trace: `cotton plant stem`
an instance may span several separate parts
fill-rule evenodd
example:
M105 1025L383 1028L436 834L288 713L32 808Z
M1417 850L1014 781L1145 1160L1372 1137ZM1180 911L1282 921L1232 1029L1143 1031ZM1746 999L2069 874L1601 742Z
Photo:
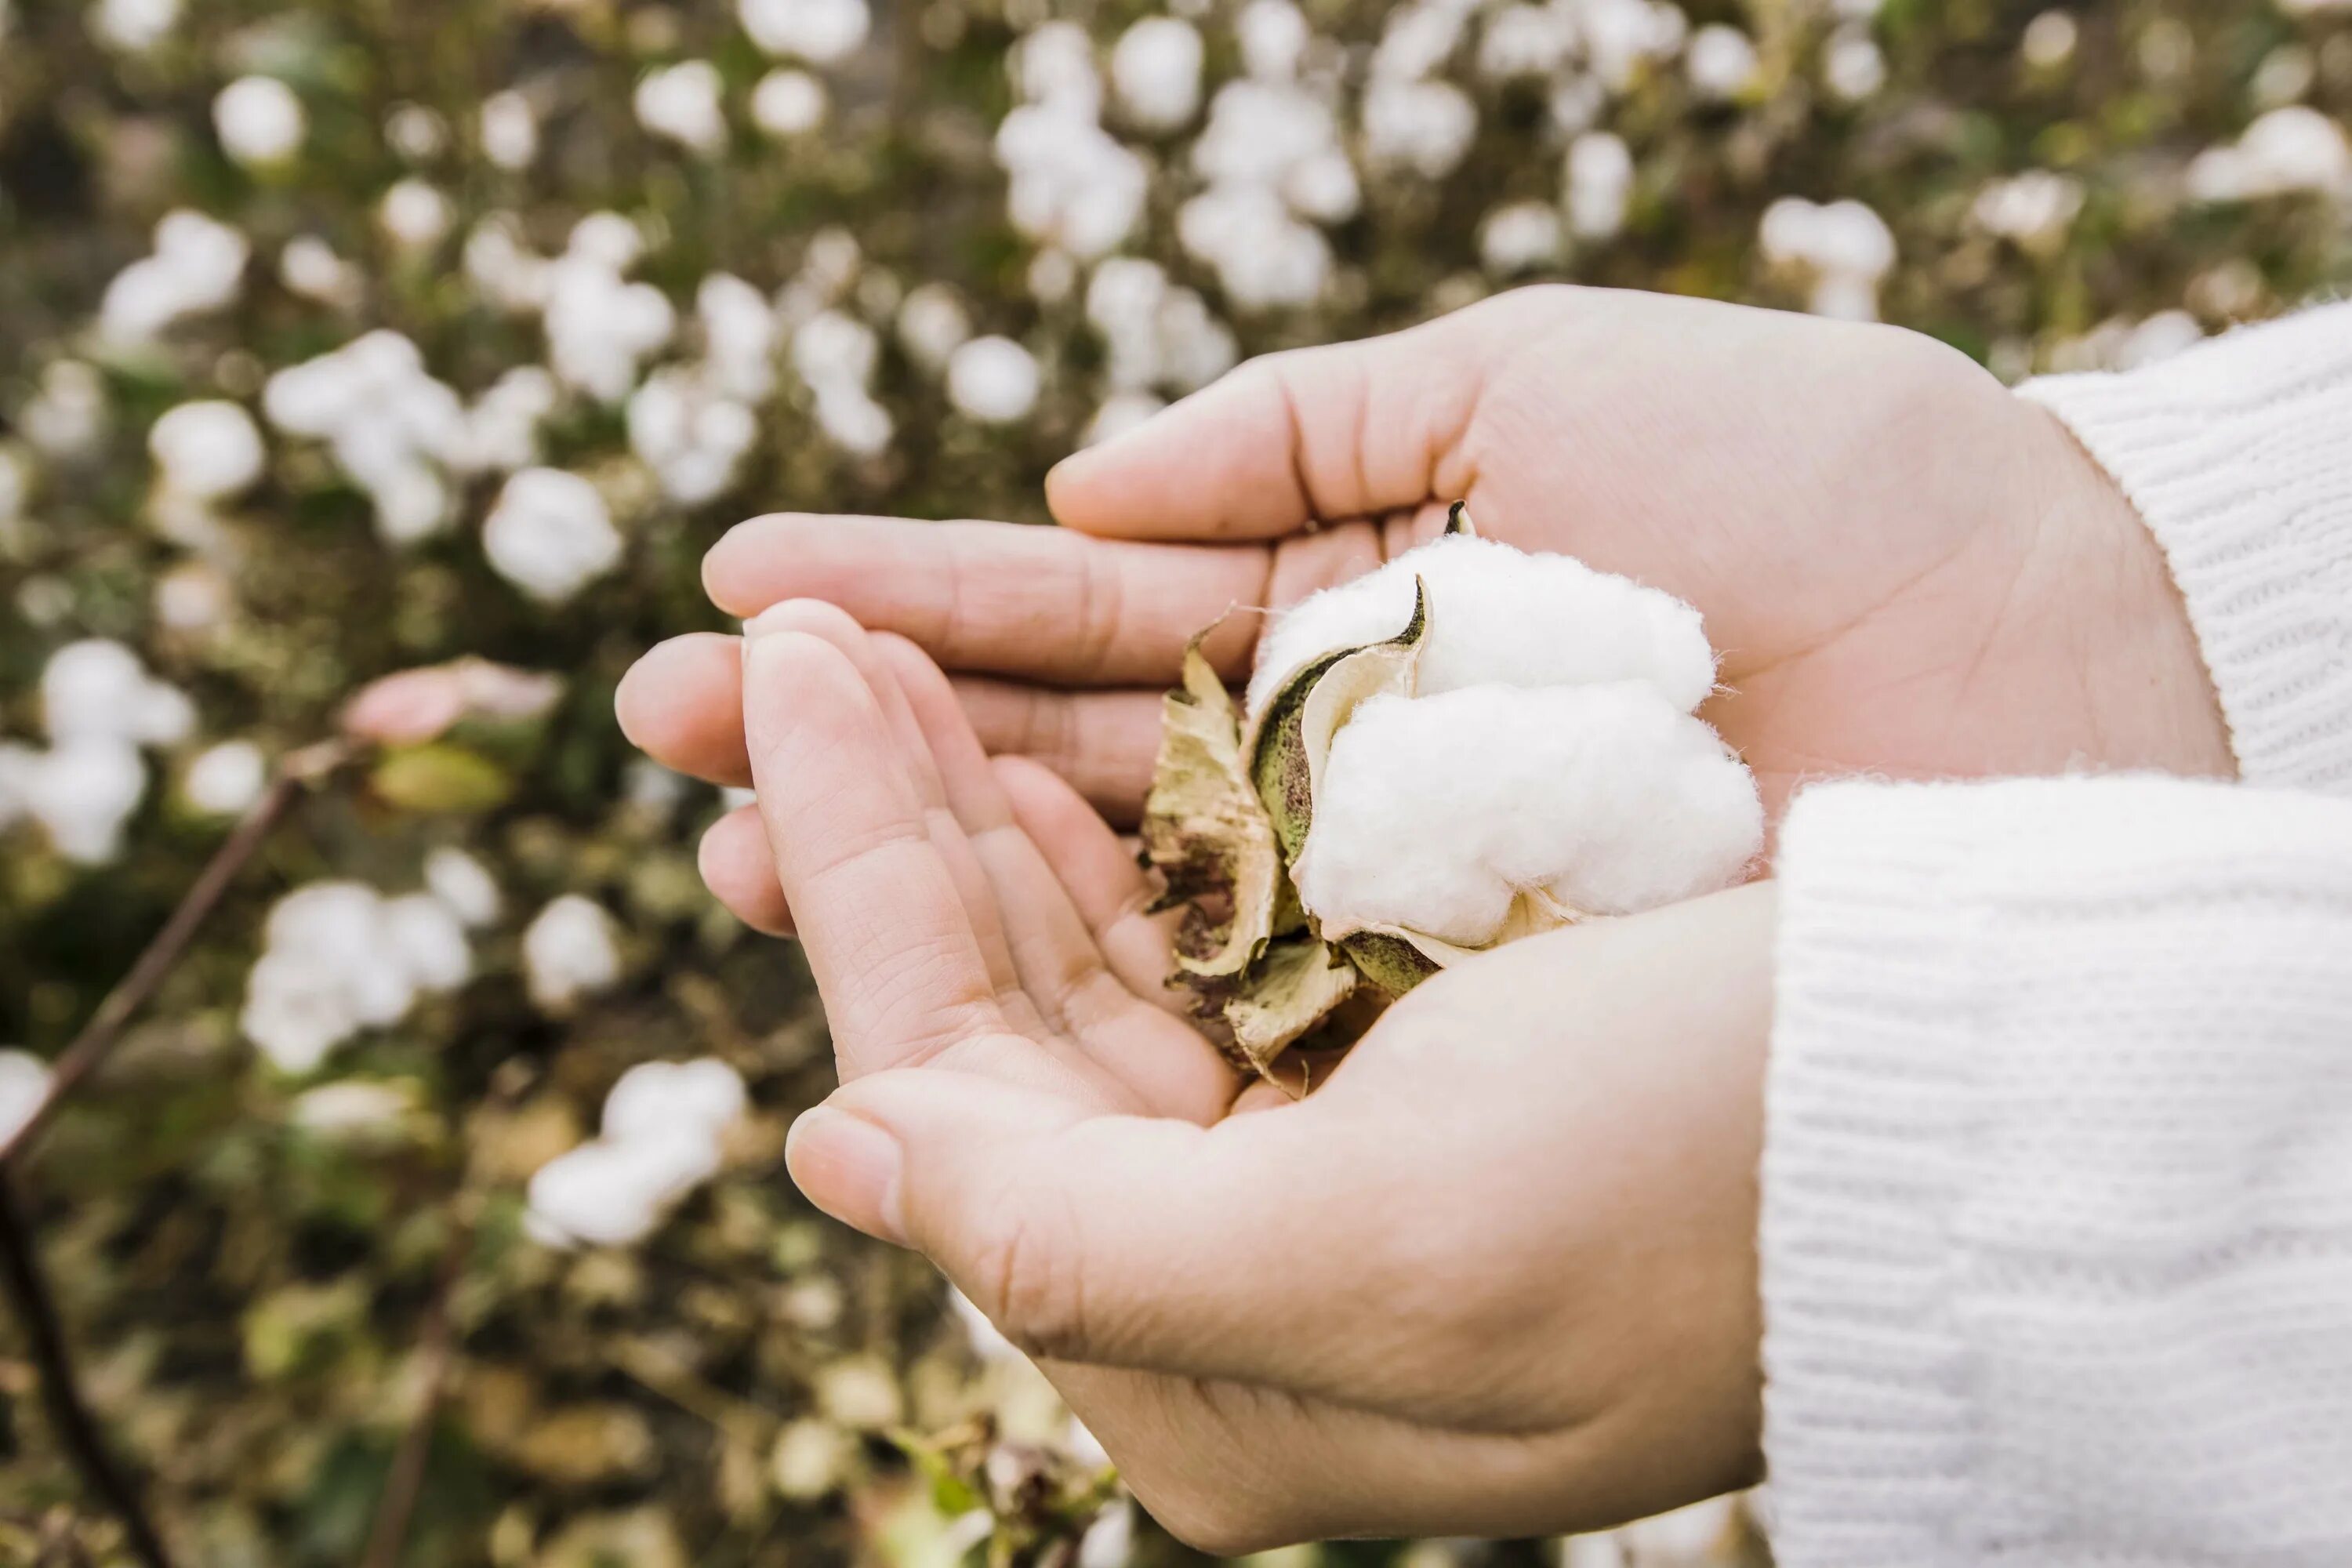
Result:
M28 1151L67 1097L107 1059L131 1022L162 985L238 875L302 793L347 761L352 750L345 742L331 740L288 755L269 786L215 853L125 977L104 999L80 1032L56 1059L45 1096L11 1138L0 1142L0 1172L5 1172L23 1151Z
M0 1277L37 1366L48 1421L78 1475L120 1518L131 1554L146 1568L171 1568L173 1560L147 1512L136 1484L113 1458L83 1397L54 1297L49 1290L10 1173L0 1168Z
M436 1422L455 1357L457 1335L450 1303L472 1241L472 1225L461 1220L439 1264L419 1342L420 1403L390 1467L360 1562L361 1568L393 1568L399 1562L421 1493Z

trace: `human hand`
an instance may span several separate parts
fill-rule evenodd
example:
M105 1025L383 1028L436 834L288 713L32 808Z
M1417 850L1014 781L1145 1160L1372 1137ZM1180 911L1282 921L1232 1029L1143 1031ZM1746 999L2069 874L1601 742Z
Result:
M2232 767L2210 681L2158 549L2123 497L2050 414L2011 395L1962 356L1915 333L1662 296L1554 287L1520 289L1392 337L1261 358L1125 437L1070 458L1049 478L1048 497L1065 529L778 515L741 524L709 553L705 581L720 607L746 616L791 595L831 599L867 626L907 634L949 668L989 749L1039 757L1117 820L1132 820L1148 781L1159 731L1159 701L1190 636L1234 606L1279 606L1365 570L1436 530L1446 500L1465 496L1482 531L1528 549L1563 551L1692 601L1723 657L1723 690L1703 712L1754 767L1772 816L1802 778L1863 772L1917 777L2044 773L2077 766L2227 774ZM730 639L696 636L652 650L623 687L620 709L630 735L673 766L724 782L745 782L739 660ZM716 829L704 865L721 898L765 929L790 921L747 816ZM1207 645L1229 678L1246 673L1258 618L1233 616Z
M908 642L865 634L830 605L779 605L753 626L743 662L749 752L764 830L823 994L845 1084L794 1126L787 1158L804 1192L849 1224L922 1249L1051 1375L1158 1518L1195 1546L1231 1554L1285 1541L1344 1534L1528 1534L1602 1527L1752 1481L1758 1466L1758 1320L1753 1238L1772 901L1769 884L1512 945L1445 973L1404 997L1304 1102L1240 1082L1207 1042L1160 1005L1169 941L1141 874L1108 828L1057 776L1023 759L986 760L942 675Z

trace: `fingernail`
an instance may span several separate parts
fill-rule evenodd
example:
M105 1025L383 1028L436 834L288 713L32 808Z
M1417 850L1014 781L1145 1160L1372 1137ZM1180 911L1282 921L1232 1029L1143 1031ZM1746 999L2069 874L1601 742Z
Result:
M908 1244L900 1205L903 1162L898 1141L875 1122L821 1105L804 1112L792 1124L785 1150L786 1166L797 1185L820 1208L856 1228L902 1247Z

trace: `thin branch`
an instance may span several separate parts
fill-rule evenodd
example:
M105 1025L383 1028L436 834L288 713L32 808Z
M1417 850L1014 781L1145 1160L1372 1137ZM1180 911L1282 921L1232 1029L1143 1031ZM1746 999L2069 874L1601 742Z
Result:
M55 1301L47 1287L29 1230L7 1171L0 1168L0 1278L16 1310L37 1369L49 1423L81 1479L120 1516L132 1555L147 1568L171 1568L172 1561L129 1475L116 1465L83 1398Z
M0 1172L32 1145L68 1095L101 1065L120 1041L128 1025L168 978L204 922L301 793L350 759L351 749L345 742L331 740L287 755L271 784L218 849L146 949L54 1063L46 1094L11 1138L0 1141Z
M394 1568L403 1551L422 1487L438 1409L455 1356L456 1332L449 1303L472 1240L472 1226L461 1218L438 1266L419 1341L420 1403L390 1467L361 1560L361 1568Z

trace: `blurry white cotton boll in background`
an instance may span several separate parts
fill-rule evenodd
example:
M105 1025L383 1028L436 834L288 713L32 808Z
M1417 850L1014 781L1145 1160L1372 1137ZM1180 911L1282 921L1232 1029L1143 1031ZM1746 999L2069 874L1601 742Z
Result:
M264 386L263 413L273 426L289 434L324 439L339 468L373 501L377 531L386 542L402 545L444 529L453 516L455 496L445 470L466 460L470 436L465 407L454 389L430 376L414 342L395 332L378 329L331 353L276 373Z
M1189 122L1199 110L1204 47L1197 27L1176 16L1149 16L1132 24L1119 37L1111 54L1110 75L1119 106L1130 121L1146 129L1163 132L1177 129Z
M1530 201L1507 205L1488 214L1478 231L1481 262L1489 271L1507 277L1555 263L1562 257L1563 233L1559 214L1549 204Z
M1248 0L1235 24L1247 75L1264 81L1286 81L1294 77L1311 37L1306 16L1291 0Z
M510 88L495 92L483 100L479 114L479 136L484 153L495 166L511 173L527 169L536 159L540 143L539 120L526 95Z
M52 741L106 740L145 745L168 745L184 739L194 727L194 711L184 693L147 673L137 654L122 643L91 637L63 646L47 658L39 681L45 726Z
M268 763L259 748L248 741L225 741L207 748L190 763L182 779L181 792L190 805L205 815L218 817L236 816L250 807L260 796L268 782Z
M2021 38L2020 52L2026 64L2037 70L2053 71L2072 61L2079 38L2079 26L2066 11L2053 9L2037 15L2027 26Z
M232 81L217 94L211 108L215 127L224 150L236 162L251 166L267 167L285 163L299 150L307 129L307 116L299 100L286 83L273 77L252 75Z
M298 1095L288 1107L288 1123L315 1136L345 1139L391 1131L416 1106L415 1093L407 1083L355 1080L319 1085Z
M620 958L613 918L596 902L580 894L564 894L544 906L523 933L522 955L529 992L535 1004L550 1012L565 1012L583 997L607 988L620 977Z
M805 71L781 67L765 74L754 87L750 108L754 123L766 134L781 139L804 135L822 126L830 106L826 90L822 81Z
M642 361L668 342L676 328L676 312L666 295L648 283L625 281L621 274L637 259L645 242L634 225L616 213L590 214L574 226L564 253L550 264L542 323L548 339L551 366L561 381L607 404L619 404L635 383Z
M740 401L757 403L772 395L776 382L776 353L782 339L782 324L765 295L753 285L729 273L711 273L697 287L696 311L702 333L706 366L718 392Z
M1821 205L1795 196L1776 200L1762 216L1759 245L1769 264L1811 281L1808 308L1814 313L1839 319L1872 320L1877 316L1877 287L1896 261L1895 237L1881 217L1866 205L1849 199Z
M1847 103L1858 103L1877 94L1885 84L1888 69L1882 51L1866 31L1848 27L1834 33L1824 48L1822 68L1824 82L1833 95Z
M1010 423L1023 418L1034 407L1040 390L1040 372L1035 358L1022 345L1003 336L975 337L956 349L948 362L947 379L949 397L958 409L973 418L991 423Z
M502 900L497 883L481 862L462 849L445 846L431 852L425 859L424 870L426 889L442 901L465 926L479 928L497 920Z
M100 0L89 14L91 34L105 46L127 54L144 54L169 35L182 15L183 0Z
M910 290L900 304L897 318L897 334L901 347L918 366L933 374L942 374L952 353L972 335L970 315L951 285L929 281Z
M866 0L739 0L738 15L744 30L757 47L770 55L795 56L823 66L845 59L865 42L872 22Z
M2302 192L2352 195L2352 142L2340 123L2310 106L2295 104L2271 110L2253 121L2235 143L2205 150L2191 162L2186 177L2191 196L2207 203L2253 200Z
M152 340L182 318L221 309L236 299L250 246L240 231L193 211L180 210L168 214L156 225L152 254L131 263L111 279L101 302L99 322L100 335L115 342L132 343Z
M410 251L424 251L435 247L447 236L454 218L448 197L428 182L414 176L400 180L387 189L378 206L378 220L394 243Z
M1378 79L1367 89L1362 107L1367 153L1376 163L1409 168L1424 179L1438 179L1451 172L1467 153L1476 132L1477 116L1475 105L1460 89L1447 82Z
M236 494L250 487L262 472L266 456L258 428L242 405L223 400L205 400L177 405L158 417L149 431L148 445L163 485L174 493L197 501L216 501Z
M682 506L696 506L716 498L733 484L742 459L757 439L759 423L751 409L716 392L696 366L668 366L656 372L629 399L625 422L632 451L653 470L666 498Z
M93 366L76 360L54 361L42 370L35 395L23 405L17 416L18 428L34 446L51 457L70 458L86 455L110 427L111 410L104 382Z
M1726 24L1713 24L1699 29L1689 40L1684 57L1685 69L1694 89L1702 98L1720 101L1737 98L1756 83L1759 63L1755 47L1746 33Z
M1320 231L1297 220L1272 189L1255 184L1236 182L1214 186L1187 202L1179 214L1179 238L1188 252L1214 267L1221 288L1233 304L1247 311L1307 305L1318 299L1330 274L1330 248Z
M336 1047L365 1029L398 1023L420 995L442 993L461 985L471 973L471 952L457 916L436 898L421 892L387 900L376 889L353 879L312 882L288 894L274 906L265 925L265 949L249 974L239 1027L280 1070L299 1075L315 1069Z
M24 1127L47 1097L51 1073L45 1060L19 1048L0 1049L0 1145L8 1142Z
M1624 141L1611 132L1591 132L1578 137L1570 146L1567 163L1567 205L1570 226L1579 237L1596 240L1612 238L1621 231L1626 219L1635 173L1633 159Z
M93 866L112 862L121 853L123 830L145 794L146 770L135 746L127 740L99 734L62 741L46 752L22 752L11 771L20 773L14 791L21 795L21 810L41 825L58 856L78 865Z
M636 118L646 129L706 156L716 154L727 145L727 126L721 100L721 81L716 68L708 60L691 59L648 71L637 85L633 100Z
M1991 182L1980 190L1970 209L1971 221L1985 232L2037 251L2053 250L2063 243L2067 231L2083 206L2085 194L2080 180L2051 171L2035 169Z
M604 1102L600 1137L555 1158L535 1173L528 1187L526 1225L530 1236L547 1245L625 1245L641 1239L657 1225L667 1209L718 1172L723 1162L722 1139L747 1109L748 1100L740 1076L723 1061L705 1058L684 1063L649 1062L632 1067L614 1083Z
M289 240L279 254L278 278L294 294L338 308L347 308L357 303L363 294L364 278L358 268L340 258L325 241L306 234Z
M483 547L492 568L531 596L546 603L560 603L612 569L620 560L624 546L602 495L587 479L558 469L531 467L511 476L483 526Z

